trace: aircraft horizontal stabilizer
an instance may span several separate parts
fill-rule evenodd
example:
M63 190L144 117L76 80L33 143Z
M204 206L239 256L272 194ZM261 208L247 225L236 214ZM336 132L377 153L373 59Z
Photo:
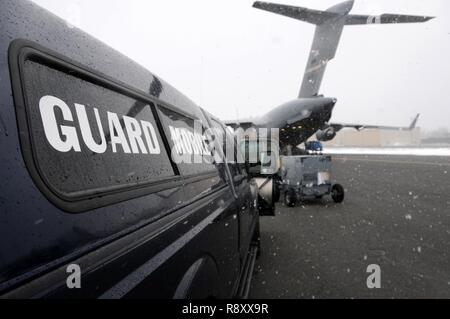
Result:
M435 17L425 16L404 15L396 14L383 14L378 16L362 15L349 15L347 16L345 25L355 25L378 24L385 24L406 23L416 23L427 22Z
M300 7L278 4L258 1L253 4L253 7L292 18L313 24L317 25L321 24L330 19L335 18L337 14L330 12L316 10Z

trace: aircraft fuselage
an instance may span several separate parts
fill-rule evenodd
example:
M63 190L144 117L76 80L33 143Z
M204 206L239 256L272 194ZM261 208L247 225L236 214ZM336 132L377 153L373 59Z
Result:
M255 125L260 128L280 128L280 146L289 145L296 146L303 143L320 129L324 128L331 117L333 109L337 101L335 98L316 97L314 98L299 98L288 102L275 108L260 119Z

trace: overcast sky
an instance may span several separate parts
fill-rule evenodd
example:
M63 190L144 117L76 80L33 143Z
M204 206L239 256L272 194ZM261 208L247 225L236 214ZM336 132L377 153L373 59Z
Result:
M259 115L287 101L297 97L314 33L312 25L252 8L253 1L238 0L32 0L128 56L171 84L207 110L225 120ZM419 125L427 129L450 126L450 0L356 0L352 13L368 14L395 13L436 16L437 18L423 24L354 26L346 27L335 59L329 63L321 89L321 94L339 98L333 117L333 122L394 125L408 125L415 113L423 113ZM340 1L318 0L278 0L275 2L319 9L325 9Z

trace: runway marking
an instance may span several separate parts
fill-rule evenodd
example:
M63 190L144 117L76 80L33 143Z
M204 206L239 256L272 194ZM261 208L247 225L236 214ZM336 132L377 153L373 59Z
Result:
M401 164L406 164L435 166L441 166L450 167L450 163L436 163L422 162L406 161L386 160L371 159L355 158L337 158L338 160L343 161L355 161L376 162L384 163Z

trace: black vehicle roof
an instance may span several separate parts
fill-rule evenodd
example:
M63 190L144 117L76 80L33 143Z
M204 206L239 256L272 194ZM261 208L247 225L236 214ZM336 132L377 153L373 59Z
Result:
M105 75L154 97L166 103L181 108L185 113L194 114L199 113L199 107L184 95L169 84L134 61L81 30L70 25L62 19L58 17L28 0L1 0L0 21L2 33L1 37L8 37L0 42L0 61L6 62L9 43L16 39L23 39L33 41L50 50L54 51L91 69ZM157 42L154 49L158 47Z

